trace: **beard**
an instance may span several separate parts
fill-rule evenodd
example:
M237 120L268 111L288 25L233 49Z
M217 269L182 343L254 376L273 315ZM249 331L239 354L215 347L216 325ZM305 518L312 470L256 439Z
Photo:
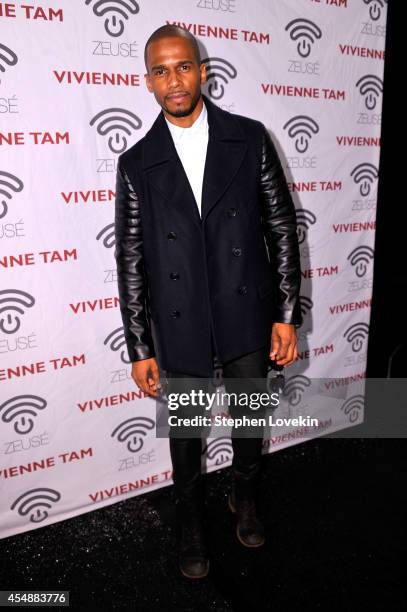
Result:
M182 117L189 116L193 112L197 105L201 95L200 88L195 96L191 101L189 107L181 109L175 111L171 111L165 104L166 103L161 104L159 100L157 100L162 109L166 111L170 115L174 117Z

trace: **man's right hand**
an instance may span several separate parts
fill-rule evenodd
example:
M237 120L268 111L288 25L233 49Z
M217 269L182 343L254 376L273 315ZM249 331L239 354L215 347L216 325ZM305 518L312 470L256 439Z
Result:
M131 376L140 389L152 397L157 397L158 393L157 389L160 381L159 378L159 370L155 357L141 360L132 363L132 371Z

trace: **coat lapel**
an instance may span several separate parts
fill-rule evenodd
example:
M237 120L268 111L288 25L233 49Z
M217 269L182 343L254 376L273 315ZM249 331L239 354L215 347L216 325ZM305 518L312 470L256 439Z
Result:
M143 168L152 187L160 193L170 206L175 206L188 218L193 219L196 223L201 224L198 208L193 192L176 149L170 132L165 120L162 110L146 135L143 150Z
M190 218L200 225L230 185L242 164L247 148L247 142L245 136L233 115L220 109L203 94L208 115L209 137L204 172L202 194L202 222L195 198L181 161L178 155L162 110L146 135L143 151L143 166L150 184L168 201L169 205L178 207L186 217Z
M208 146L203 180L202 203L202 219L204 220L211 210L219 200L232 182L243 162L247 149L247 140L238 122L232 114L219 108L203 94L208 113L209 135Z

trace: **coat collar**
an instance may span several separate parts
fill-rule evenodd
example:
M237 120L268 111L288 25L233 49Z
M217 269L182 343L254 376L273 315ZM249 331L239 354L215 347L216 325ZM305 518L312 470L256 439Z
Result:
M247 149L247 140L237 120L232 114L217 107L206 95L202 94L208 116L209 136L203 181L201 214L203 222L210 211L219 200L230 184L240 168ZM170 131L166 123L162 109L145 137L143 148L143 168L151 185L172 205L182 209L183 213L192 217L197 223L202 224L196 201L180 159L177 153Z

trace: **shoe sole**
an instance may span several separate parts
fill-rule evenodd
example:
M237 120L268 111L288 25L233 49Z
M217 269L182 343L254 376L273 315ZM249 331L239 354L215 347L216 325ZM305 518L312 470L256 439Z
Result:
M258 544L248 544L242 540L239 534L238 527L236 527L236 535L240 543L244 546L250 548L257 548L263 546L265 542L265 540L262 542ZM229 496L228 500L228 504L232 514L236 514L236 510L231 501Z
M209 561L208 561L206 573L204 573L200 575L190 575L186 573L181 569L183 568L179 568L184 577L194 580L195 579L201 579L207 576L209 572Z

